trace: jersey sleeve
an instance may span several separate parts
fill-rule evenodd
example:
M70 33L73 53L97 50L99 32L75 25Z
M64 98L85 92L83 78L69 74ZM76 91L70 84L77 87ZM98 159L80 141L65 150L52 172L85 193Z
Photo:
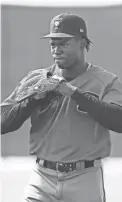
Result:
M0 106L1 112L1 134L3 134L14 131L20 128L25 121L30 117L32 111L34 110L35 106L41 103L40 100L35 100L31 101L29 100L25 100L20 103L17 103L16 101L16 97L17 93L23 84L35 76L37 76L42 73L43 73L44 70L35 70L33 71L28 73L28 75L23 78L18 84L14 91L2 102Z
M122 107L122 81L117 77L112 83L110 87L106 90L106 92L103 97L103 101L108 102L106 103L111 103Z

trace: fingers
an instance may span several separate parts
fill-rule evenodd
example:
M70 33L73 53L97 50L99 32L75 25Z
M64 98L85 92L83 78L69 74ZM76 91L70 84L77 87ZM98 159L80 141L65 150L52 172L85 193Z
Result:
M56 91L60 92L62 95L67 96L71 96L77 88L78 87L73 86L69 83L68 82L64 82L60 84L56 89Z

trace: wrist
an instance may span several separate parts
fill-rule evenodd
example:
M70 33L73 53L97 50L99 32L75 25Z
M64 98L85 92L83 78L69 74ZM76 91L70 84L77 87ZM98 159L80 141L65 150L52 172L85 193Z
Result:
M72 84L67 83L68 91L68 95L71 96L72 96L75 91L76 91L77 87L70 85Z
M69 96L68 97L72 96L75 91L76 91L77 87L72 86L70 83L66 82L62 82L56 89L58 92L65 96Z
M76 91L77 87L70 85L69 88L69 95L72 96L75 91Z

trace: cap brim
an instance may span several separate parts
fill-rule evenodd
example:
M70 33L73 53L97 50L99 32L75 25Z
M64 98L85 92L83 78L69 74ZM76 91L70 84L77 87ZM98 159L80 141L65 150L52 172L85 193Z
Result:
M73 38L75 36L64 33L51 33L42 37L43 38Z

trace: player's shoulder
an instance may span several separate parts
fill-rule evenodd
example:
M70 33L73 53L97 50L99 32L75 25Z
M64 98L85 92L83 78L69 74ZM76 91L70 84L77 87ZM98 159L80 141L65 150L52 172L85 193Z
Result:
M107 83L111 83L112 82L117 78L119 77L115 74L111 72L110 72L107 70L101 67L94 65L92 65L92 70L93 68L94 75L96 78L97 79L102 82L102 83L106 85Z

